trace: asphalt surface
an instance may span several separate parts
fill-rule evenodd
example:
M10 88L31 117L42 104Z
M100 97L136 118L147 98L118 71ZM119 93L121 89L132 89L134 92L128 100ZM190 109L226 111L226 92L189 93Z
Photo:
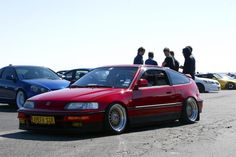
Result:
M0 104L0 157L29 157L33 156L42 157L72 157L76 156L83 157L97 156L106 157L134 157L138 156L147 157L151 156L156 157L191 157L236 157L236 90L229 91L226 90L214 93L205 93L200 95L204 101L204 106L200 121L194 124L188 125L182 125L177 122L134 128L121 135L109 135L105 133L73 134L75 135L65 134L54 134L38 133L23 131L18 129L18 122L16 109L11 108L4 104Z

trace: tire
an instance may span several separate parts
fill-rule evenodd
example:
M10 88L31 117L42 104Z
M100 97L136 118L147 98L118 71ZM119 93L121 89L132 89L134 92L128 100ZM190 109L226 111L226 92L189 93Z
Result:
M232 90L230 89L235 89L235 85L233 83L229 82L226 84L226 89Z
M205 89L204 85L200 83L197 83L197 87L198 87L200 93L205 93L206 92Z
M12 108L16 108L17 104L16 106L16 103L8 103L8 105Z
M105 120L106 130L110 132L111 133L116 134L120 134L124 132L126 128L127 124L127 116L126 109L121 105L116 103L109 106L107 110L106 109Z
M23 107L24 104L26 100L26 96L24 92L21 90L19 90L16 95L16 100L15 98L16 106L16 107L20 108Z
M193 98L188 98L184 103L181 115L180 121L183 123L191 124L199 120L200 118L199 110L196 100Z

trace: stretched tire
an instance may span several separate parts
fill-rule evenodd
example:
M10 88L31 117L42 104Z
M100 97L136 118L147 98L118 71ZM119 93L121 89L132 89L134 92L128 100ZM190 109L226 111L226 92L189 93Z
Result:
M126 128L127 124L127 115L126 110L122 105L115 103L117 104L114 104L110 105L106 111L105 119L106 129L110 132L114 134L120 134L124 132Z
M235 85L233 83L229 82L226 84L226 88L230 90L233 89L235 89Z
M15 99L16 105L16 107L20 108L23 107L24 104L26 100L26 96L24 92L21 90L19 90L16 95L16 101Z
M181 122L189 124L193 123L199 120L200 118L199 110L196 100L193 98L188 98L185 102L183 106L183 107L180 120Z
M197 87L198 87L200 93L205 93L205 88L203 84L199 83L197 83Z

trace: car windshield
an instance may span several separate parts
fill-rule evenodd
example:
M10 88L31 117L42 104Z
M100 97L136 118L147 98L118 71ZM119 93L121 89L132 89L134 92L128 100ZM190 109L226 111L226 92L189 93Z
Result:
M54 80L61 79L58 75L51 70L47 68L41 67L16 67L16 72L18 76L21 80L28 79L26 80L31 79L42 79L42 78L46 79L50 79Z
M138 68L136 67L102 67L104 68L99 68L95 69L84 76L73 84L72 85L71 87L101 87L120 88L128 88L130 85Z

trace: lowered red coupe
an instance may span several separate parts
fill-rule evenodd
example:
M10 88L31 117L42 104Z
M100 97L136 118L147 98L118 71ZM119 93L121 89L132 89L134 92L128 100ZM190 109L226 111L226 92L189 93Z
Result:
M155 66L129 65L123 65L121 66L109 66L97 68L90 72L79 80L72 84L70 88L50 92L38 95L31 98L26 101L23 107L18 110L19 128L25 130L69 130L73 131L98 130L104 129L117 134L122 133L129 126L145 123L179 119L183 123L193 123L199 120L202 109L203 102L199 97L199 91L194 81L185 75L167 68L162 68Z

